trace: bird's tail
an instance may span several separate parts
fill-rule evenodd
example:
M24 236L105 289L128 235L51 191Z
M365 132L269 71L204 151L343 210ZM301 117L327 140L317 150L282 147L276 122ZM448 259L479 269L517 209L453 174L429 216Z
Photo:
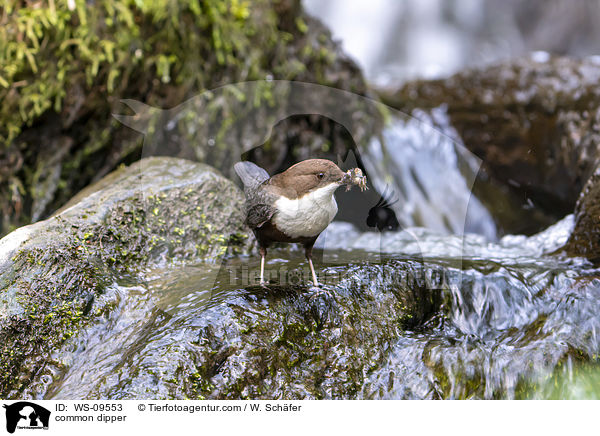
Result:
M262 168L249 161L243 161L235 164L234 169L237 174L243 182L245 188L254 188L270 178L269 174Z

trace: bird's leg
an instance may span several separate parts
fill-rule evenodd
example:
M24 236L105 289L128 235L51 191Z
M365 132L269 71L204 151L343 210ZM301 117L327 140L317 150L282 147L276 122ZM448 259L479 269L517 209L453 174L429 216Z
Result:
M319 285L312 261L312 250L313 246L312 244L310 245L306 245L305 248L305 255L308 261L310 268L314 285L316 287L320 286Z
M305 245L305 254L309 264L311 270L314 286L311 290L312 295L310 295L309 300L313 300L315 298L324 296L328 299L334 298L331 294L327 289L319 287L319 284L317 278L312 261L312 250L314 243L316 239Z
M264 272L265 260L267 252L266 248L264 247L259 247L259 252L261 256L261 260L260 279L260 285L265 285L266 283L264 279Z

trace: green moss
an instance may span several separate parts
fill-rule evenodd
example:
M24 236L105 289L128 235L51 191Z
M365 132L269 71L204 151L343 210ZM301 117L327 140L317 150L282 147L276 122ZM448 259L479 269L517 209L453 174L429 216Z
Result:
M87 213L88 205L75 206L66 218L58 216L46 224L49 237L42 248L26 246L13 257L14 279L1 292L13 291L20 310L11 317L4 317L5 323L0 331L0 369L5 369L0 376L0 397L18 397L31 382L32 373L38 374L48 363L49 350L60 349L67 340L78 335L91 319L108 314L114 308L108 305L99 310L91 310L92 302L120 277L130 277L138 274L155 259L165 256L175 262L205 259L210 261L237 252L247 252L249 242L238 205L242 200L242 193L234 185L207 168L187 162L189 172L207 171L191 191L189 185L168 189L148 198L136 190L126 199L110 202L110 212L101 212L102 219L81 219L79 213ZM203 200L216 192L221 193L214 206ZM215 234L205 233L203 227L209 220L214 223ZM163 159L150 160L149 172L153 165L171 165ZM201 209L186 215L188 202ZM159 214L151 213L155 206ZM178 162L181 169L186 162ZM135 166L130 172L137 174Z
M273 16L263 16L266 1L250 2L236 0L174 1L137 2L130 0L101 0L92 5L75 1L71 10L68 0L60 0L25 8L20 0L9 0L5 6L0 28L0 99L4 102L0 112L0 142L7 145L27 126L48 110L60 111L71 96L69 90L79 86L84 89L101 88L109 95L118 93L126 80L138 70L151 71L164 83L182 84L194 80L204 81L197 68L198 59L205 61L215 58L217 64L240 68L247 59L238 53L253 53L258 32L257 13L263 18L262 38L274 42L276 33ZM109 132L102 129L99 134L107 139Z
M222 0L160 0L152 2L129 0L100 0L92 3L78 2L70 10L68 0L58 0L27 6L20 0L8 0L0 17L0 145L4 149L10 171L0 179L0 208L3 212L2 233L29 222L34 208L39 219L60 206L97 176L139 158L143 138L121 125L111 114L124 112L120 100L124 98L142 101L154 107L174 107L205 90L226 84L267 78L309 81L365 93L365 85L358 71L336 61L339 56L325 28L303 14L300 2ZM183 115L179 139L190 144L198 144L198 137L211 137L216 142L209 152L196 145L196 158L218 167L229 164L232 144L228 132L233 123L255 115L255 107L274 105L283 96L274 94L274 83L264 82L251 97L232 88L232 98L246 109L239 111L223 110L222 100L208 101L206 119L198 119L197 108ZM147 132L163 137L162 120L149 118ZM352 74L322 74L340 68L349 68ZM215 126L215 131L205 132L208 125ZM58 181L49 175L60 172Z
M36 373L43 365L43 359L39 359L39 352L44 349L54 349L69 338L75 336L89 316L85 311L91 298L102 291L108 285L109 275L101 274L98 265L91 259L81 256L77 237L72 239L70 245L54 251L43 249L29 250L16 256L15 270L35 272L21 276L12 284L18 288L16 299L23 309L23 318L28 321L13 323L12 328L0 330L0 339L3 345L0 350L0 395L4 398L8 397L10 392L17 392L25 386L30 373ZM22 371L25 364L27 371Z

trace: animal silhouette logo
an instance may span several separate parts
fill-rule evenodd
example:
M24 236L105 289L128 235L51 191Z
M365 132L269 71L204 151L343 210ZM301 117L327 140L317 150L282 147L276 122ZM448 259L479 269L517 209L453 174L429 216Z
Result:
M307 157L323 157L333 160L337 157L339 167L344 170L357 167L366 175L371 189L363 194L355 190L335 196L340 207L335 220L353 224L343 242L350 249L354 229L357 242L361 232L366 236L354 252L369 262L377 262L389 255L407 255L421 259L432 244L422 246L423 240L430 233L415 229L426 228L443 235L456 235L455 244L459 254L451 260L458 271L462 270L461 240L466 233L480 233L495 238L495 228L486 228L489 213L470 192L482 162L462 145L446 120L444 108L438 108L430 114L420 111L405 114L368 97L322 85L282 80L261 80L230 84L204 92L170 109L155 108L134 100L122 100L134 112L127 115L112 114L118 121L144 135L141 157L174 155L203 162L216 168L226 177L236 180L234 164L241 160L267 163L270 167L263 165L269 174ZM274 129L290 118L311 115L327 119L346 131L350 145L346 150L336 149L329 143L305 156L293 154L292 145L278 147ZM340 247L339 234L326 229L316 247L322 251L322 263L339 263L336 247ZM144 199L154 176L141 168L139 192ZM239 275L234 265L228 275L231 286L236 279L242 284L252 281L244 270ZM209 268L202 279L214 283L222 279L221 268ZM179 242L166 240L160 247L175 251ZM288 140L293 146L295 140L293 130ZM369 135L382 127L381 135ZM324 156L315 156L315 152L329 153ZM153 201L147 200L148 214ZM277 270L277 276L282 277L281 270ZM434 251L429 257L438 257Z
M14 433L17 428L22 429L48 429L51 412L45 408L32 402L22 401L8 405L4 405L6 417L6 428L9 433Z

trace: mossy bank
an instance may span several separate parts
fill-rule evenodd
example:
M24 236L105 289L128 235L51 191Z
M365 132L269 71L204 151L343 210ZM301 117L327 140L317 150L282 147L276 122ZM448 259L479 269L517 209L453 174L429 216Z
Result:
M81 200L50 219L21 228L0 241L0 303L0 335L2 342L0 353L0 396L7 398L20 397L34 380L38 380L54 353L59 352L65 340L77 334L87 321L103 314L92 310L94 302L117 277L129 276L135 277L148 267L173 263L206 261L211 263L229 254L246 253L251 241L243 222L243 195L239 189L213 169L204 165L173 158L149 158L111 174L96 187L91 187Z
M316 83L364 95L368 92L360 70L340 49L324 26L303 12L300 0L224 0L135 2L131 0L102 0L91 3L62 0L32 6L20 0L8 0L0 17L0 159L4 165L0 173L0 235L18 227L45 218L87 185L100 179L122 163L129 164L141 158L143 136L120 124L111 114L127 112L120 100L129 99L162 109L172 108L201 93L225 85L248 81L289 80ZM343 129L330 120L306 115L286 121L283 128L274 132L271 151L255 158L271 170L281 169L300 154L334 152L355 143ZM160 153L206 162L226 173L229 169L219 156L236 153L230 147L250 138L236 137L233 142L226 134L230 125L244 114L244 110L232 112L219 101L214 101L196 125L212 120L219 128L212 148L196 140L209 138L200 131L190 136L187 122L171 130L158 132L166 147ZM266 105L275 97L267 82L242 108ZM373 120L359 107L347 107L354 119ZM357 142L368 139L374 128L366 123ZM258 128L263 121L258 117L251 120Z

